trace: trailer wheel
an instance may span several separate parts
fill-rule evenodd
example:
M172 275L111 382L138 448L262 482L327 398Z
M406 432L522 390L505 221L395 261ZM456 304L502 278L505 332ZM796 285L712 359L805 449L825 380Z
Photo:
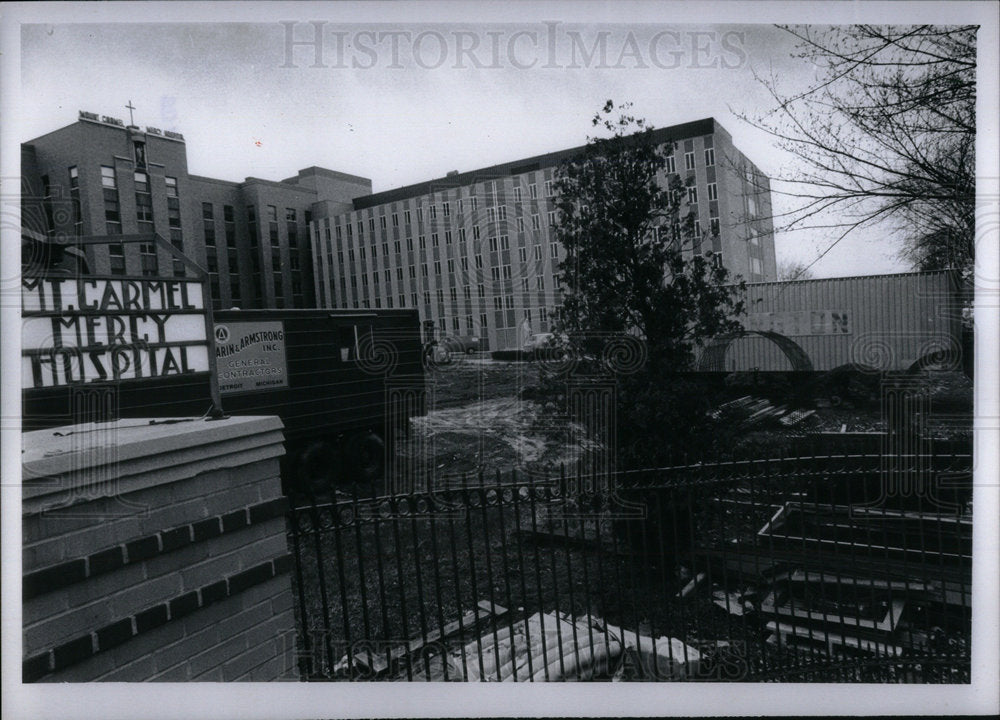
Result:
M336 480L336 468L340 465L338 454L335 448L331 443L324 441L315 441L306 446L298 456L296 477L300 489L316 494L329 492L334 488Z
M366 482L372 482L382 477L385 464L385 445L382 439L373 432L356 437L351 444L353 464L361 479Z

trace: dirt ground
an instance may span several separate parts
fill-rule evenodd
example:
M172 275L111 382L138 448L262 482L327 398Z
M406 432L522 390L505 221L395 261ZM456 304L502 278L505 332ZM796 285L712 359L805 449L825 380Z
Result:
M558 475L561 463L571 467L595 448L581 428L524 398L539 384L539 368L532 363L500 362L463 357L451 365L433 371L428 376L428 413L412 419L409 441L400 444L398 455L409 462L419 462L440 482L456 482L466 475L518 472L540 476ZM773 424L747 430L758 438L800 436L812 433L859 433L884 432L886 428L878 380L861 378L842 393L818 391L815 397L788 399L780 382L776 386L748 387L730 383L719 391L719 402L748 395L770 399L772 404L816 410L814 414L792 429ZM970 432L972 420L972 382L959 373L933 373L917 379L927 390L924 423L927 432L939 438Z

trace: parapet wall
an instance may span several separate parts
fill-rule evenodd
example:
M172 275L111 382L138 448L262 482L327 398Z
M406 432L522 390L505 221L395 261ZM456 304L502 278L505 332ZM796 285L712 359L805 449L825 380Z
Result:
M281 421L274 417L237 417L216 421L202 419L126 420L37 431L23 434L23 681L255 680L294 679L295 630L284 515L287 502L282 496L278 461L284 451Z

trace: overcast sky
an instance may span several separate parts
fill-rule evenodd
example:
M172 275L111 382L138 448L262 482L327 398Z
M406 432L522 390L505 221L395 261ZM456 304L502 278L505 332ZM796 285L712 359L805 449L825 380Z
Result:
M524 21L477 21L474 4L450 5L460 11L429 22L402 12L360 15L337 6L321 8L288 4L258 23L109 23L100 15L84 17L94 24L23 25L21 35L22 137L24 141L75 121L79 109L128 120L127 101L134 103L136 123L182 132L187 140L189 172L234 181L250 176L276 180L294 175L300 168L317 165L370 178L375 192L461 171L582 144L592 130L589 120L606 99L633 102L635 114L659 127L712 116L730 131L737 146L768 174L778 173L790 160L733 114L766 107L769 101L752 72L774 73L788 89L812 80L815 68L792 58L789 35L766 24L670 24L647 12L641 24L624 22L638 15L624 6L620 22L588 22L587 10L600 6L524 5ZM880 232L847 239L813 267L818 277L907 270L896 258L897 246ZM777 236L778 259L813 262L830 243L829 235L812 232ZM207 21L240 19L239 10L202 16ZM318 35L321 45L302 44Z

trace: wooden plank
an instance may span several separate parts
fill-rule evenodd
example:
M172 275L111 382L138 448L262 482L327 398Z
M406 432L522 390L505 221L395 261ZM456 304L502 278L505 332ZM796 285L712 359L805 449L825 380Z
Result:
M390 649L387 660L385 653L372 653L368 651L362 651L353 655L354 662L375 675L382 675L389 670L391 665L420 650L429 644L451 638L461 630L473 628L481 621L494 617L494 613L482 607L482 602L477 610L468 612L459 620L452 621L441 628L429 631L426 636L412 639L406 644ZM335 667L342 669L347 669L347 658L345 655ZM497 606L500 610L507 611Z

